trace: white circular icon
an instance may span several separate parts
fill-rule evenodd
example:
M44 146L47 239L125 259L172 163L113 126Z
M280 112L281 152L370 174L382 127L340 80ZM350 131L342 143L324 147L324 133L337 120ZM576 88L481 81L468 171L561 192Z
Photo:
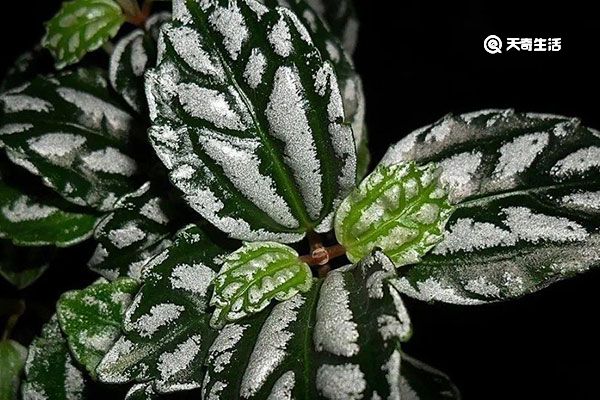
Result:
M484 47L485 51L491 54L497 54L502 53L502 46L503 44L501 38L495 35L490 35L484 39Z

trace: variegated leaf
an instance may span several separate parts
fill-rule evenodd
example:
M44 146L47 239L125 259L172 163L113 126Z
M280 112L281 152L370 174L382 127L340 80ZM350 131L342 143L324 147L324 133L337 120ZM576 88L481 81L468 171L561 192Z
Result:
M27 356L27 349L16 341L5 339L7 340L0 340L0 399L5 400L17 400L18 398L21 376Z
M246 244L240 249L226 257L219 273L214 280L214 291L210 304L215 307L211 321L211 325L216 328L220 328L228 322L232 322L263 310L274 300L282 301L287 300L299 293L307 292L312 287L313 281L312 271L308 265L300 260L297 252L288 246L271 242L258 242Z
M170 219L170 209L166 200L158 196L157 191L152 188L150 184L146 183L138 190L121 198L115 205L113 211L101 220L96 228L94 236L98 243L95 251L88 263L89 268L111 281L119 277L129 277L139 280L144 266L151 258L159 253L170 244L169 238L172 233L169 223Z
M66 337L70 349L77 362L85 367L92 377L95 377L95 371L98 364L122 333L121 327L125 311L130 304L133 297L137 292L139 284L134 279L123 278L110 283L103 281L98 282L84 289L63 293L57 304L57 313L60 326Z
M346 249L346 255L352 261L357 261L376 249L381 249L394 263L397 267L416 263L437 243L442 239L445 225L452 211L452 207L447 203L447 193L439 182L440 171L432 164L421 167L412 162L387 166L380 166L361 183L339 207L335 220L335 230L337 239Z
M169 170L172 182L183 191L189 204L212 223L235 238L254 240L299 241L308 230L330 231L333 211L354 183L356 174L356 156L351 130L345 123L341 95L331 63L323 60L308 31L295 15L287 8L268 9L256 0L223 0L196 3L176 0L174 4L174 21L163 29L159 47L158 67L147 74L146 88L153 125L150 136L158 155Z
M74 363L65 340L61 332L57 318L53 317L44 327L40 337L34 339L30 346L25 369L26 378L22 385L22 400L50 399L55 400L80 400L85 398L86 388L86 379L83 374Z
M23 289L29 286L33 283L45 272L54 256L55 250L50 247L18 247L5 240L0 240L0 275L18 289Z
M444 169L440 179L449 186L449 197L458 207L448 223L445 239L417 265L410 267L401 281L402 291L416 298L462 304L475 304L512 298L536 291L556 281L600 265L600 132L581 125L579 120L555 115L515 113L511 110L487 110L463 115L449 115L437 122L412 133L389 150L384 159L384 164L414 160L421 163L436 162Z
M358 37L359 23L353 3L353 0L306 0L324 21L328 24L329 28L343 44L348 54L353 55L357 45Z
M157 43L160 27L165 22L170 20L170 14L164 12L152 15L145 23L144 29L136 29L118 41L111 55L109 69L109 76L111 85L120 95L136 112L141 113L147 111L147 104L144 89L144 74L147 69L156 66L156 53Z
M354 67L351 58L340 41L342 36L336 37L330 32L330 28L323 21L325 14L330 15L332 10L326 11L336 0L316 0L311 1L299 0L262 0L264 4L270 7L283 6L290 8L303 23L310 33L314 43L322 55L330 61L337 77L344 108L345 122L352 126L357 152L357 167L359 179L363 178L366 174L366 170L370 157L367 145L367 132L365 124L365 102L361 79ZM341 14L345 14L351 7L350 0L341 0L338 10Z
M31 80L36 76L40 74L44 74L52 71L54 67L52 58L48 51L40 45L36 45L33 49L18 56L2 78L0 85L0 93L17 87Z
M64 2L61 9L47 24L47 32L42 41L44 47L48 48L56 60L56 67L60 69L70 64L76 63L87 53L97 49L116 34L126 19L118 3L114 0L71 0Z
M400 371L401 361L400 342L407 339L410 334L410 323L399 294L393 285L386 280L395 276L393 264L381 253L375 253L356 265L331 272L326 278L318 281L308 293L296 295L290 300L277 304L266 311L239 322L227 325L221 330L208 351L208 367L203 386L203 398L208 400L237 398L270 399L366 399L379 398L400 399Z
M37 246L52 245L60 247L66 247L80 242L91 236L96 222L96 216L78 212L65 211L56 206L23 193L0 179L0 238L9 239L13 244L23 246Z
M6 147L7 154L13 162L42 177L45 183L71 202L78 205L88 205L103 210L110 209L117 198L136 187L137 164L128 154L127 144L138 131L138 127L129 113L123 110L120 104L113 100L103 73L92 69L81 69L53 77L39 77L28 83L0 95L0 109L4 110L0 123L0 144Z
M208 233L197 226L190 226L179 233L173 245L150 261L144 271L143 286L125 315L124 333L104 358L97 370L101 380L108 383L143 382L154 380L154 387L162 393L188 389L200 385L206 350L201 344L209 343L216 334L209 326L210 315L206 311L210 295L209 288L222 262L221 258L231 250L213 241L219 237L212 232Z

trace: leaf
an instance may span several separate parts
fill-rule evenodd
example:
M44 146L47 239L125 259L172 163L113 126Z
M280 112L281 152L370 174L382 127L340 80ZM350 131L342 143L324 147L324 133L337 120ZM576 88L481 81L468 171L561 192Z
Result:
M119 277L129 277L140 280L142 269L147 262L170 244L171 229L169 225L171 211L166 200L158 196L157 191L152 188L150 184L146 183L138 190L121 198L114 206L115 210L102 219L96 228L94 236L98 243L94 254L87 264L91 269L109 280L113 280Z
M33 340L30 346L25 369L26 378L22 385L22 396L24 400L48 399L57 400L79 400L85 398L85 391L86 379L83 374L75 365L70 353L66 342L61 332L57 319L54 317L43 327L41 336Z
M222 262L221 258L231 250L215 241L219 236L192 225L180 232L172 245L150 261L144 270L143 286L125 315L124 324L125 333L107 354L97 369L100 380L107 383L144 382L155 379L154 387L161 392L185 390L202 382L193 383L197 376L201 378L206 349L199 351L197 341L209 342L215 334L209 326L209 315L206 310L210 296L208 289Z
M348 54L353 55L357 45L358 37L359 23L355 8L352 0L306 0L310 5L327 24L332 32L343 44Z
M232 322L265 309L273 299L280 301L288 300L300 292L305 293L312 287L313 282L312 271L308 265L300 260L297 251L287 246L272 242L246 243L241 249L226 257L220 271L214 281L214 292L210 304L215 307L211 321L211 325L216 328L222 328L226 322Z
M18 400L19 386L20 386L21 376L27 356L27 349L17 342L10 340L2 340L0 343L0 399L5 400Z
M339 207L335 221L335 230L337 239L346 249L346 255L351 261L355 262L376 249L381 249L394 263L397 267L418 262L432 247L442 239L444 226L453 209L447 202L447 194L439 182L440 171L432 164L421 167L412 162L379 167L360 184Z
M81 69L53 77L39 77L24 85L0 95L0 107L4 112L0 121L0 144L6 147L7 154L13 162L44 178L45 184L53 189L70 202L80 206L88 205L101 210L109 210L117 199L137 187L136 179L137 165L130 155L127 144L140 131L131 115L122 109L120 104L111 98L103 72L92 69Z
M57 304L57 314L61 328L65 335L72 354L79 364L83 365L94 379L97 365L119 337L124 314L139 286L138 282L132 279L124 278L110 283L98 282L84 289L67 292L62 295Z
M138 113L146 112L147 103L144 91L144 74L147 69L155 66L157 42L160 28L164 22L170 20L170 13L163 12L151 16L146 22L143 29L136 29L118 41L111 55L109 69L109 74L111 85L129 105Z
M0 179L0 238L6 238L16 245L25 246L35 246L52 245L60 247L65 247L73 245L86 239L92 234L96 220L95 216L81 213L64 211L57 207L40 201L17 190Z
M347 52L341 42L342 36L335 37L335 32L331 33L331 28L323 21L327 21L325 14L332 17L336 14L327 9L335 3L340 3L336 10L340 12L340 16L353 9L350 0L314 0L308 2L304 0L262 0L266 6L273 8L278 5L290 8L302 22L309 31L314 44L320 52L322 57L326 57L333 67L338 82L344 108L345 122L351 125L357 150L357 167L361 180L366 175L365 164L369 157L369 150L367 146L367 132L365 124L365 102L362 83L361 79L354 66L350 56L351 52Z
M52 57L42 46L38 44L33 49L22 54L17 58L7 71L0 84L0 93L17 87L31 80L40 74L47 73L53 70L54 66Z
M402 377L400 381L400 399L453 399L460 400L461 396L456 386L452 383L447 375L413 358L405 353L402 353L402 358L401 369Z
M356 156L350 128L343 123L344 115L340 92L331 64L322 59L307 30L288 8L267 9L255 0L241 0L194 3L174 1L174 21L164 26L159 46L158 67L146 75L146 87L153 126L149 134L157 153L170 172L170 179L184 194L189 204L210 222L233 237L244 240L289 242L298 241L310 230L325 232L331 230L332 214L341 200L354 184L356 173Z
M85 54L97 49L117 34L118 30L125 21L125 17L118 3L113 0L73 0L64 2L61 9L47 24L47 31L42 41L42 45L50 50L56 61L56 68L61 69L82 59Z
M445 239L417 265L410 267L401 281L402 292L419 299L462 304L472 304L509 299L539 290L554 282L574 275L600 264L600 135L598 131L581 126L580 120L552 115L516 113L511 110L487 110L458 116L449 115L434 124L413 132L389 150L383 160L384 164L414 160L421 163L436 162L443 170L441 180L449 186L449 198L457 207L447 226Z
M54 249L47 247L38 247L32 248L18 247L5 240L0 240L0 275L13 285L20 290L29 286L33 283L45 272L48 267L50 262L54 255Z
M317 398L317 392L339 391L341 397L359 391L369 399L374 389L384 398L396 391L400 365L399 342L410 337L410 321L397 290L386 280L396 275L393 266L383 254L377 253L355 266L331 272L325 280L320 279L307 294L298 294L291 299L272 306L239 322L227 325L218 332L207 326L207 313L204 305L178 303L183 305L179 315L173 314L164 330L170 343L165 344L164 333L152 336L153 347L148 346L146 352L140 344L140 338L147 335L147 329L138 324L137 337L131 333L120 340L107 355L99 368L100 376L110 383L130 381L154 381L154 386L160 393L202 387L204 399L228 398L266 398L272 390L276 399L285 399L286 386L295 398ZM143 297L139 306L134 302L132 309L139 315L138 306L148 310L164 304L161 298L145 304ZM176 299L172 288L164 287L161 293L164 299ZM145 369L139 367L140 362L148 365ZM330 382L337 382L339 386L331 386ZM142 357L151 350L153 355Z
M223 328L208 350L208 368L203 386L204 399L251 398L264 399L319 398L344 399L399 398L400 366L401 361L400 342L409 336L410 324L398 292L386 279L395 275L393 264L381 253L376 253L356 265L333 271L305 294L298 294L290 300L277 304L269 310Z

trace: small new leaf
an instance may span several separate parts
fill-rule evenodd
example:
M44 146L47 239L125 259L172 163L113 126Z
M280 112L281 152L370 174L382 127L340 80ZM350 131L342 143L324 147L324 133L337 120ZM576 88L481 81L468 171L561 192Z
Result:
M34 283L45 272L54 256L54 248L50 247L23 247L15 246L8 241L4 240L0 240L0 276L4 278L18 289L23 289Z
M249 243L226 258L221 270L213 282L215 286L211 304L216 307L211 320L211 325L216 328L222 327L227 322L231 322L260 311L267 307L273 299L281 301L289 299L300 292L304 293L310 290L313 282L312 273L309 266L298 259L298 255L291 247L272 242Z
M414 163L407 163L388 166L380 166L359 185L344 201L338 210L335 221L335 230L338 241L345 246L348 258L355 263L379 247L394 263L397 267L418 262L431 248L443 238L444 227L453 210L447 199L447 192L439 182L440 171L432 164L420 167Z
M61 328L66 336L69 347L76 360L86 368L92 377L96 376L95 371L98 364L120 335L123 316L139 286L136 280L124 278L111 283L100 282L82 290L71 291L63 294L57 304L57 313Z
M56 61L56 67L60 69L77 62L87 53L97 49L110 39L114 37L125 20L124 14L118 4L113 0L74 0L64 3L61 9L47 24L47 32L42 42L43 46L49 49Z
M24 366L27 355L27 349L15 341L9 340L0 341L0 399L7 400L14 400L18 399L18 391L20 383L20 376Z

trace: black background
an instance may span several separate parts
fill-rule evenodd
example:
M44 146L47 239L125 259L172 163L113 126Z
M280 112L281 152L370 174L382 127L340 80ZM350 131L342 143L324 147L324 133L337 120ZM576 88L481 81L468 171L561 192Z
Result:
M362 29L355 63L363 76L367 100L367 117L374 160L378 160L390 145L412 130L433 122L448 112L465 112L488 108L510 108L580 117L586 125L600 128L600 69L596 60L599 52L600 26L591 2L586 6L572 2L504 2L490 1L435 4L429 2L356 0ZM414 337L404 348L407 352L449 374L467 399L598 399L598 380L600 352L598 318L600 271L593 271L575 279L557 284L532 296L502 304L473 307L432 305L406 300L414 323ZM3 7L0 28L0 73L4 72L16 56L36 43L43 33L42 23L56 11L59 1L41 0L11 1L12 12ZM515 53L489 55L483 51L482 41L490 33L504 37L562 37L563 46L560 53ZM80 261L68 259L58 272L63 276L90 277ZM30 294L48 278L28 289ZM0 283L0 291L10 290ZM68 282L59 286L74 287Z

